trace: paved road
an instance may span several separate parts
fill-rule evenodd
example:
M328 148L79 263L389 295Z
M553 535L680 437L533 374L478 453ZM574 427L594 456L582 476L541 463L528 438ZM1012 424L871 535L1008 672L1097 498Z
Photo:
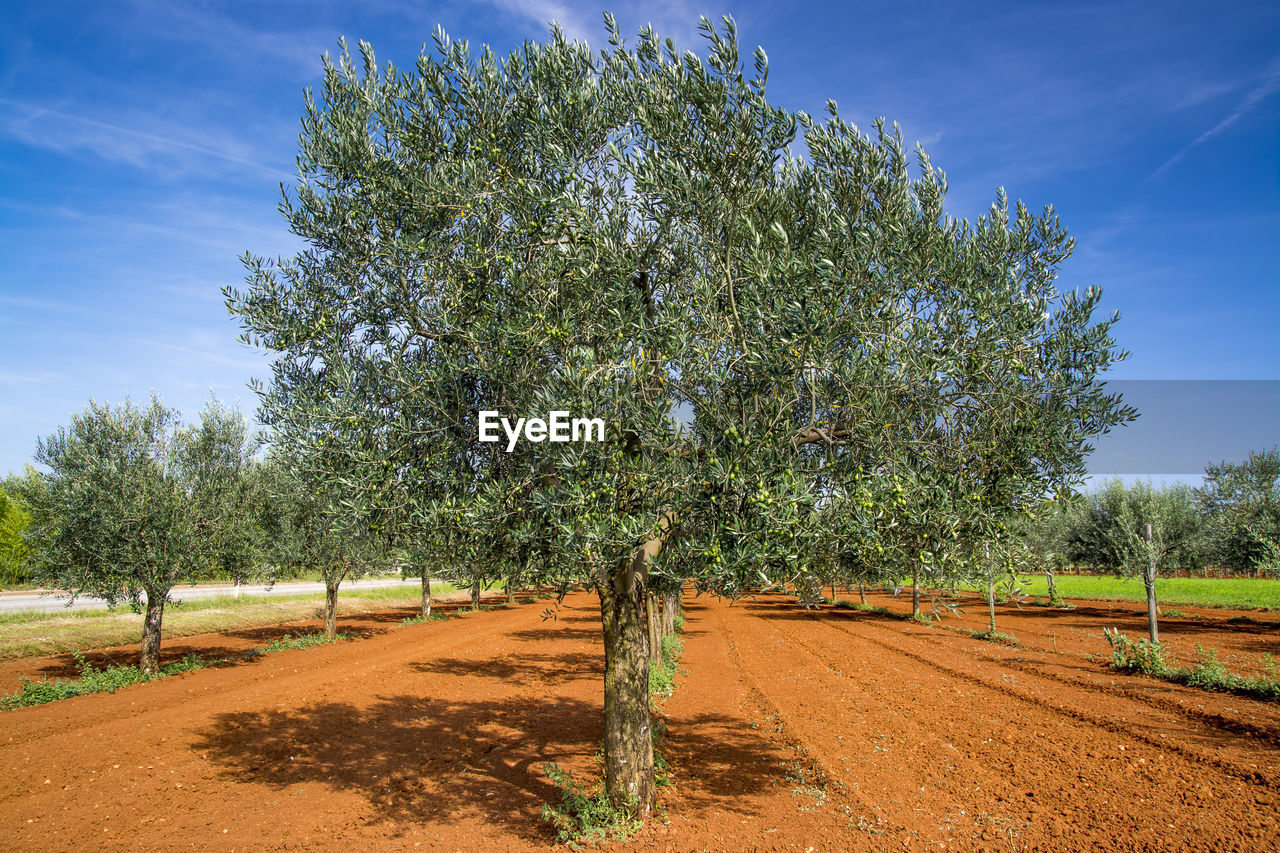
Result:
M37 611L50 612L67 609L69 600L64 593L15 593L0 595L0 613L24 611ZM324 593L324 584L317 582L292 582L278 584L270 588L263 585L241 585L240 596L273 596ZM215 586L183 587L175 589L170 597L174 600L190 600L235 595L235 587L228 585ZM394 586L420 587L421 581L416 578L404 580L397 578L386 578L344 582L341 588L343 592L358 589ZM106 604L103 600L87 596L78 598L71 605L71 609L106 609Z

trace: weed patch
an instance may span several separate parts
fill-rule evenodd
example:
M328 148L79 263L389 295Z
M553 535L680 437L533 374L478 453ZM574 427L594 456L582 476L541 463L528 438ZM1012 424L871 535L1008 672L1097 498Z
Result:
M71 679L37 680L21 677L22 687L18 692L0 697L0 711L42 704L82 695L105 692L112 693L121 688L187 672L231 662L234 658L201 658L195 655L188 655L181 660L159 667L155 673L145 674L138 666L113 664L101 669L93 667L79 651L71 651L79 676ZM264 654L292 649L301 649L352 638L351 634L339 633L332 642L321 633L291 635L287 634L264 647L250 651L244 657L249 658Z
M1118 630L1103 629L1113 650L1111 666L1122 671L1137 672L1199 689L1230 693L1264 701L1280 702L1280 673L1271 654L1262 655L1263 671L1260 675L1242 675L1229 671L1218 658L1216 650L1205 650L1201 644L1196 644L1198 661L1191 668L1170 665L1165 659L1163 645L1144 639L1133 642Z
M1015 647L1019 645L1018 640L1013 635L994 631L985 631L969 630L967 633L973 638L1003 645Z
M543 803L540 816L556 829L558 839L575 850L584 845L598 845L610 841L625 841L641 827L641 823L627 806L614 806L600 784L590 791L555 763L544 764L544 771L555 786L561 790L561 801L555 805Z
M52 680L44 679L37 681L22 676L22 689L16 693L0 697L0 709L6 710L43 704L76 696L102 692L112 693L120 688L190 671L223 662L225 660L205 660L191 654L181 660L161 667L155 673L147 674L135 665L112 665L97 670L78 652L73 652L79 674L77 678Z

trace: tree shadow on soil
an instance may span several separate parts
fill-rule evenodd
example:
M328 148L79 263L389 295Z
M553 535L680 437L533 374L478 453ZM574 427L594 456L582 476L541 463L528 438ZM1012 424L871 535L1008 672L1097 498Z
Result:
M598 654L574 653L555 655L522 652L517 659L496 657L478 661L473 659L441 658L409 664L413 670L424 673L471 677L479 676L519 685L539 684L544 685L585 678L603 678L604 670L602 656Z
M296 708L218 714L212 726L196 734L193 750L219 767L218 774L229 781L283 788L303 782L361 794L377 812L376 823L388 823L389 838L404 836L412 827L474 817L528 842L554 842L554 831L539 818L543 803L558 803L562 792L547 780L544 764L562 762L585 780L599 777L588 756L595 754L603 734L599 703L561 697L530 698L527 694L512 697L461 701L403 695L382 698L363 706L342 702L315 703ZM668 736L673 743L668 756L679 756L675 771L680 780L697 778L698 784L680 782L683 802L747 813L736 800L777 782L783 755L762 733L743 729L741 721L716 714L686 718ZM485 691L485 678L497 678L485 662L449 665L460 674L482 673L473 695Z

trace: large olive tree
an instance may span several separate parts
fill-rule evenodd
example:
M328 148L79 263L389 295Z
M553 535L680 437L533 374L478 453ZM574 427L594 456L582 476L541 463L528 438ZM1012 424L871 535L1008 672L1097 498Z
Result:
M611 48L600 53L553 35L500 59L436 32L436 51L407 72L377 64L369 45L326 64L323 91L307 98L299 153L300 179L281 210L308 248L287 261L248 257L248 288L226 292L247 339L279 352L261 409L282 443L329 461L312 469L357 512L383 516L399 538L459 576L512 574L587 583L600 598L605 652L605 782L610 798L646 815L654 797L644 609L647 591L685 581L730 594L804 572L802 562L830 537L833 507L847 505L848 531L865 556L903 547L896 529L915 524L909 548L917 559L929 536L962 528L950 514L986 475L961 472L975 448L1012 440L999 469L1020 483L1078 464L1087 437L1115 421L1118 401L1099 392L1096 375L1115 357L1108 324L1089 320L1098 295L1059 294L1052 282L1071 245L1051 213L1010 215L1003 199L974 226L944 217L945 180L921 153L914 164L894 130L865 135L835 114L823 122L773 106L765 96L768 59L757 49L751 74L741 60L731 20L719 31L703 20L708 54L681 53L646 29L629 48L606 15ZM481 441L478 411L494 409L512 420L562 411L607 422L602 442ZM951 486L946 508L922 487L909 516L883 505L928 478ZM790 152L802 134L807 157Z

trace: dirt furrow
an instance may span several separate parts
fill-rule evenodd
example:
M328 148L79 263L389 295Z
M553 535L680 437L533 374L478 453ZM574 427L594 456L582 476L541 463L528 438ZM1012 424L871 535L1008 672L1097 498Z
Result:
M947 843L971 825L971 844L1011 832L1010 844L1071 836L1079 844L1106 846L1105 836L1079 832L1082 827L1126 827L1127 850L1160 837L1155 827L1134 818L1129 808L1105 795L1100 803L1083 791L1112 792L1137 785L1155 813L1163 812L1191 840L1187 849L1219 849L1232 828L1222 825L1220 809L1264 824L1271 815L1257 800L1271 801L1272 793L1263 786L1219 775L1211 789L1204 785L1206 768L1183 761L1160 741L1136 744L1131 732L1081 729L1071 717L1055 723L1026 716L1028 697L1040 712L1045 700L986 677L957 678L957 656L946 646L951 637L935 635L928 656L916 654L880 638L903 639L911 625L877 619L874 638L834 630L822 620L794 610L771 618L758 612L743 635L744 652L762 668L776 671L776 678L762 678L778 708L794 706L777 698L789 680L801 683L805 694L824 696L828 713L812 716L804 705L787 722L805 735L810 750L829 756L827 767L855 769L849 784L877 785L887 801L924 800L927 814L968 817L939 823L932 837L922 828L920 842ZM897 768L850 753L848 742L836 733L852 729L864 733L864 749L907 756ZM867 707L868 686L890 694L883 705ZM983 665L968 658L962 665L981 670ZM868 665L869 652L881 652L881 658ZM1250 828L1249 832L1277 832L1273 822L1267 830ZM809 720L815 716L827 724L814 727Z
M821 624L934 668L950 677L965 680L1034 706L1039 709L1131 738L1158 749L1176 752L1188 759L1207 764L1243 780L1280 790L1279 765L1274 747L1277 736L1274 727L1242 723L1235 727L1215 726L1246 737L1231 739L1230 748L1240 754L1233 759L1221 757L1221 744L1210 753L1170 739L1169 724L1165 721L1158 737L1148 730L1150 723L1143 720L1157 706L1134 695L1129 691L1091 683L1088 688L1111 698L1113 704L1104 716L1085 709L1085 697L1059 698L1061 686L1071 682L1046 670L1050 663L1042 660L1032 667L1025 658L1010 656L1004 659L968 648L960 637L950 641L954 652L968 659L960 666L951 666L938 659L932 647L924 652L909 651L887 640L885 632L873 637L857 633L849 626L812 617ZM1013 669L1031 677L1036 690L1019 689L1007 675L1001 675L999 681L983 676L981 664ZM1234 697L1231 702L1253 707L1254 712L1265 716L1272 711L1268 705ZM1190 720L1184 725L1173 728L1172 735L1191 735L1195 730ZM895 638L920 641L921 637L906 630L892 634ZM1182 708L1174 705L1174 713L1184 717ZM1044 682L1058 681L1056 688ZM1133 704L1147 707L1123 707ZM1130 721L1136 713L1138 722Z
M752 602L691 599L677 691L663 706L671 784L661 792L662 813L625 847L640 850L1270 850L1280 846L1277 806L1276 708L1116 675L1064 654L1004 648L897 619L842 612L809 613L778 596ZM543 767L554 761L588 783L599 776L602 662L598 605L593 597L575 593L550 623L539 603L414 626L399 626L399 613L366 638L193 673L119 691L0 714L0 846L7 850L498 850L552 850L558 846L538 810L559 798Z

